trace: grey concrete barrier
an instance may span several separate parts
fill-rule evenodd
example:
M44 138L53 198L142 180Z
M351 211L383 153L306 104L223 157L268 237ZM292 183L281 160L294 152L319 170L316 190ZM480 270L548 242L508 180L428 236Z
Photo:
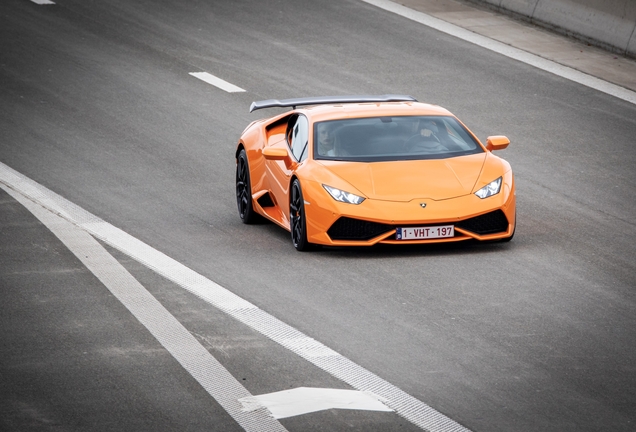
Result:
M476 3L483 3L501 11L511 13L539 25L553 29L598 46L636 58L636 0L470 0Z

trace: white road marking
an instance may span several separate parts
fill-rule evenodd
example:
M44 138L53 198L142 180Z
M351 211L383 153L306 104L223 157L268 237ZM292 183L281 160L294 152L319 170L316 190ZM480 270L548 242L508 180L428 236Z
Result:
M52 1L48 0L31 0L32 2L37 4L40 5L49 5L56 4Z
M361 0L367 3L409 19L445 33L530 65L564 78L616 97L636 105L636 92L624 88L568 67L486 37L421 12L413 10L388 0Z
M230 93L237 92L245 92L245 90L206 72L191 72L190 75L195 77L205 82L225 91Z
M265 405L254 410L246 411L238 401L252 396L197 340L194 336L113 257L86 231L4 185L0 185L3 189L35 215L111 292L150 332L164 347L237 422L244 430L256 432L263 431L287 431L280 423L271 416Z
M468 429L364 368L264 311L233 293L121 230L104 221L41 185L0 162L0 182L87 231L92 235L170 280L236 319L266 336L359 391L370 392L382 398L387 406L412 423L430 432L468 432Z
M275 419L280 419L330 409L343 409L377 411L391 412L392 410L382 403L376 395L355 390L337 389L313 388L300 387L295 389L288 390L256 396L251 396L238 400L243 404L244 410L248 412L266 407L273 415Z

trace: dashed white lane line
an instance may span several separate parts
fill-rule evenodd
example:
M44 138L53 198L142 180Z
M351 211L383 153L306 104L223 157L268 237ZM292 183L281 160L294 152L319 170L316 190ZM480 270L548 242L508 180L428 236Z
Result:
M540 69L621 99L636 105L636 92L624 88L576 70L503 43L489 38L424 13L406 7L389 0L361 0L367 3L453 36L511 58L533 66Z
M0 185L3 189L35 215L111 292L150 332L161 344L237 422L246 431L258 432L263 431L282 432L287 430L271 415L265 404L247 412L239 401L253 396L197 341L195 337L112 256L89 233L10 188Z
M257 307L249 302L137 239L101 219L0 162L0 182L85 230L92 235L151 269L241 322L264 335L357 390L376 394L386 405L408 421L430 432L468 432L468 429L364 368Z
M56 4L52 1L48 0L30 0L34 3L40 5L51 5Z
M192 72L188 74L193 76L205 82L225 91L230 93L239 92L245 92L245 90L235 85L221 79L217 77L206 72Z

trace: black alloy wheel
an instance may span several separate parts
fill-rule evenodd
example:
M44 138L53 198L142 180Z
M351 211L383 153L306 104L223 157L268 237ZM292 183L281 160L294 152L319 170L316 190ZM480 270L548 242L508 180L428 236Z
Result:
M254 211L252 201L249 169L248 162L245 150L242 148L237 159L236 178L236 190L237 204L239 215L243 223L247 224L251 224L256 222L258 218L258 214Z
M306 251L314 249L315 245L309 243L307 239L306 218L304 206L304 201L299 180L295 179L292 184L291 190L290 209L290 220L291 236L294 247L299 251Z

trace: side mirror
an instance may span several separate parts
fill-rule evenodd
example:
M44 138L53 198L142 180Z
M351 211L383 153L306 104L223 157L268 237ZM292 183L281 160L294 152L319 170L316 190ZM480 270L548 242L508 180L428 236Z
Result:
M489 151L500 150L507 148L511 141L505 136L491 136L487 138L487 142L486 147Z
M263 157L268 160L284 160L289 158L287 150L283 148L277 147L267 147L262 150Z
M280 147L267 147L262 150L263 157L267 160L279 160L284 161L285 165L288 170L293 169L296 165L295 161L291 158L286 148Z

